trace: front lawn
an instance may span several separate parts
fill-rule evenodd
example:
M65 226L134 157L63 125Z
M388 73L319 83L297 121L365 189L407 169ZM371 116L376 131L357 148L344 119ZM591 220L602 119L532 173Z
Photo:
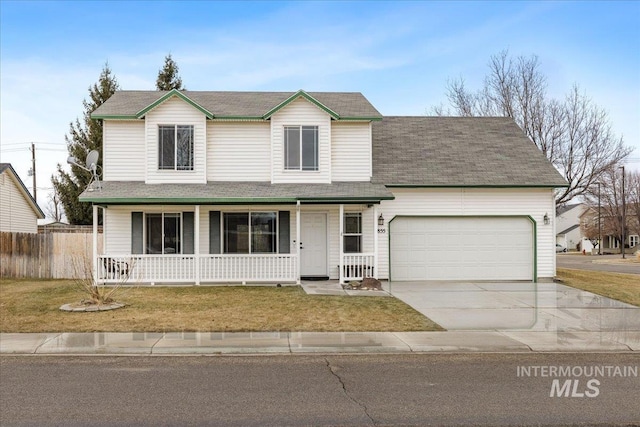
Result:
M72 281L58 280L20 280L2 279L0 283L0 332L154 332L177 331L358 331L426 331L443 330L439 326L399 300L389 297L309 296L299 287L143 287L123 288L115 298L127 307L111 311L86 313L62 312L58 308L65 303L78 302L83 298Z
M631 274L616 273L558 268L557 273L558 277L568 285L577 288L634 305L640 306L640 276Z

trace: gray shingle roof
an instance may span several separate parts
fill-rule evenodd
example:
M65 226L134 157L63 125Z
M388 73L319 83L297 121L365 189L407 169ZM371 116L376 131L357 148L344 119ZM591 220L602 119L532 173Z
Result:
M510 118L494 117L385 117L381 121L373 122L373 182L387 185L428 186L454 187L458 186L551 187L566 186L567 182Z
M575 224L562 231L558 233L557 232L557 236L564 235L577 228L581 226L579 224Z
M182 91L181 93L217 117L261 117L296 93L297 92L242 92L220 91ZM351 92L306 92L312 97L325 106L336 113L342 118L382 118L381 114L377 111L361 93ZM133 116L158 100L168 92L162 91L118 91L95 111L93 115L102 117L107 116Z
M393 199L393 195L382 185L365 182L335 182L331 184L272 184L268 182L209 182L205 184L147 184L143 182L121 181L101 181L102 190L84 191L80 197L80 201L117 204L187 203L209 204L258 203L294 203L298 200L309 202L327 202L358 203L375 202L386 199Z

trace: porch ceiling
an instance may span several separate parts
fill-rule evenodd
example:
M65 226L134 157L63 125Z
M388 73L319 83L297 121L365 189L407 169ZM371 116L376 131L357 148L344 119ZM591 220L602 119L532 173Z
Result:
M384 185L367 182L336 182L329 184L272 184L268 182L209 182L205 184L150 184L134 181L101 181L101 190L85 191L79 197L80 201L101 204L248 204L294 204L298 201L309 203L378 203L382 200L390 200L394 198Z

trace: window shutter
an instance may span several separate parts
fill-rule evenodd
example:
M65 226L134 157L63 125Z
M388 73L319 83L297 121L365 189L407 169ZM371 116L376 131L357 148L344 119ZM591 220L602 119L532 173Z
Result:
M131 212L131 254L143 254L143 212Z
M279 239L279 252L288 254L290 251L290 211L279 211L278 219Z
M194 254L194 212L183 212L183 230L182 235L183 243L183 247L182 254Z
M220 220L221 216L221 211L209 211L209 254L220 254L221 252L220 244L221 240Z

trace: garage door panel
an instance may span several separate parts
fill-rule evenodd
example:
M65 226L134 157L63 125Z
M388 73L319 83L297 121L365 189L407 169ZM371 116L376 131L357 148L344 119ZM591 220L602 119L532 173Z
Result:
M464 217L448 218L418 217L404 218L400 217L391 222L391 280L531 280L533 276L533 225L527 217Z

